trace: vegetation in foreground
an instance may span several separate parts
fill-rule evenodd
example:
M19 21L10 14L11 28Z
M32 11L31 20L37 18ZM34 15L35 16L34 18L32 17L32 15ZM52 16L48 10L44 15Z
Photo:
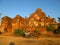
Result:
M35 30L31 32L27 31L27 33L23 28L19 28L19 29L14 30L13 34L15 35L13 36L16 36L28 38L38 38L42 35L40 31L39 30ZM53 33L51 34L46 34L43 36L51 37L52 35L54 38L54 36L59 34L60 36L60 27L59 25L57 29L55 29L54 25L49 25L51 26L47 26L46 29L48 33L51 32ZM53 35L53 34L54 34L55 35Z

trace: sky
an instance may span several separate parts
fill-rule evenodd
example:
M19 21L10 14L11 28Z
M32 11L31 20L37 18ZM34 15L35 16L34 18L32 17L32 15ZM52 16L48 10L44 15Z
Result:
M52 19L54 17L55 18L60 17L60 0L0 0L0 13L2 13L2 18L4 16L8 16L12 18L19 14L20 15L23 17L27 16L28 18L30 14L34 12L37 8L41 8L44 13L45 11L46 15L46 16L50 15Z

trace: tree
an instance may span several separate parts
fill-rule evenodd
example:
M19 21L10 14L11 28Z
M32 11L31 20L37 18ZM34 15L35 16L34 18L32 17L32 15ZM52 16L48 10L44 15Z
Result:
M58 26L58 28L57 29L53 31L55 35L56 34L60 34L60 17L58 17L58 23L59 21Z
M25 34L23 29L16 29L14 32L15 37L16 36L19 36L24 37Z
M58 21L60 24L60 17L58 17Z
M0 13L0 19L2 14L3 13Z

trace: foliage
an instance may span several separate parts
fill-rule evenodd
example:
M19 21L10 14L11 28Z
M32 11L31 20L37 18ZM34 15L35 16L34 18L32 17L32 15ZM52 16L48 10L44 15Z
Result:
M51 31L50 27L46 26L46 30L49 31Z
M1 20L2 13L0 13L0 18Z
M39 30L35 30L34 32L36 35L40 35L40 31Z
M59 25L57 30L60 32L60 27Z
M26 37L29 38L34 38L34 33L32 32Z
M60 17L58 17L58 21L60 24Z
M52 31L56 29L55 24L51 24L48 26L46 26L46 30L48 31Z
M34 33L34 37L39 37L41 33L40 32L39 30L36 30L32 33Z
M58 34L58 31L56 30L53 31L54 34Z
M24 30L22 29L17 29L14 31L14 35L17 36L22 36L22 38L25 34L24 35Z
M28 37L34 38L35 37L39 37L41 33L40 32L39 30L35 30L29 34Z
M39 30L35 30L28 35L26 36L25 33L24 29L19 28L21 29L17 29L14 31L14 35L17 36L25 37L25 35L28 39L29 38L39 37L40 35L40 31Z
M59 25L57 29L52 32L55 34L60 34L60 27Z

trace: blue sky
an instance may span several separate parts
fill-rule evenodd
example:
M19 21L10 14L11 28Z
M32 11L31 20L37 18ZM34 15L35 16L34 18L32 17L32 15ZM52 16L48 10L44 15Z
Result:
M22 16L23 17L27 16L27 17L32 13L38 8L41 8L43 12L45 12L47 16L50 15L52 17L56 17L54 18L60 17L60 0L0 0L0 13L2 13L2 16L8 16L13 18L14 17L18 14Z

